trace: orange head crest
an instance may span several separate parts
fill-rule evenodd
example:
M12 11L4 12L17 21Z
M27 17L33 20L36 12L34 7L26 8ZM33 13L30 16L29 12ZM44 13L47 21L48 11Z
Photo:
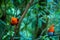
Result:
M18 23L18 19L14 17L12 17L11 20L11 24L16 25Z
M54 25L55 24L51 25L48 31L49 32L54 32Z

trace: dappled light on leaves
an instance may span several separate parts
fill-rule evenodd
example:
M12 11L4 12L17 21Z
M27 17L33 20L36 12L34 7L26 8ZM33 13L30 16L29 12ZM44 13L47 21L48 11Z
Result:
M59 37L60 33L60 0L0 0L0 40L56 40L54 39L59 40L60 40L60 35Z

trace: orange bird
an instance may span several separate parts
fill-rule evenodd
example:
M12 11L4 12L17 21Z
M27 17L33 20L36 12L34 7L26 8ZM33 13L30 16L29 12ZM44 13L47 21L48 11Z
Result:
M18 19L14 17L12 17L11 20L11 24L15 25L18 24Z
M48 32L54 32L54 23L53 26L52 24L48 30Z

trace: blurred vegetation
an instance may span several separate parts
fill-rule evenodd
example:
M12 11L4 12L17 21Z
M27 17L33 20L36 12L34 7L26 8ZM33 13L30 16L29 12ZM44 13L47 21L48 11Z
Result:
M48 37L45 38L46 34L47 36L47 31L49 27L53 24L56 26L54 27L55 29L55 35L57 35L56 38L56 40L60 40L60 39L57 39L60 37L58 37L60 34L60 16L59 18L60 14L60 6L59 8L60 4L60 1L58 0L32 0L34 1L30 0L0 0L0 40L11 40L9 39L14 40L12 39L16 40L20 39L18 40L36 40L34 39L39 40L50 40L50 38ZM15 17L19 19L20 20L19 24L16 26L16 25L11 25L11 18L14 17ZM52 40L55 40L55 37L53 37ZM15 32L16 30L17 32L18 33ZM17 26L18 26L18 30L17 27ZM22 17L23 16L25 17ZM17 34L19 35L16 35ZM40 37L41 36L43 37Z

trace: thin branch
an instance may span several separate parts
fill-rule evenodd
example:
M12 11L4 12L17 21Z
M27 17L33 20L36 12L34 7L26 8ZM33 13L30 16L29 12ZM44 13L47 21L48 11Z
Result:
M40 0L39 1L32 3L31 6L33 6L37 4ZM17 17L19 16L18 14ZM30 6L30 8L31 8L31 7Z
M26 8L21 17L19 20L19 25L23 19L29 8L33 2L33 0L29 0L31 1L27 4Z
M19 18L19 23L18 24L15 28L15 33L18 37L19 35L19 31L21 23L28 10L31 5L32 4L34 0L29 0L31 1L27 4L26 8L23 13L20 19Z

